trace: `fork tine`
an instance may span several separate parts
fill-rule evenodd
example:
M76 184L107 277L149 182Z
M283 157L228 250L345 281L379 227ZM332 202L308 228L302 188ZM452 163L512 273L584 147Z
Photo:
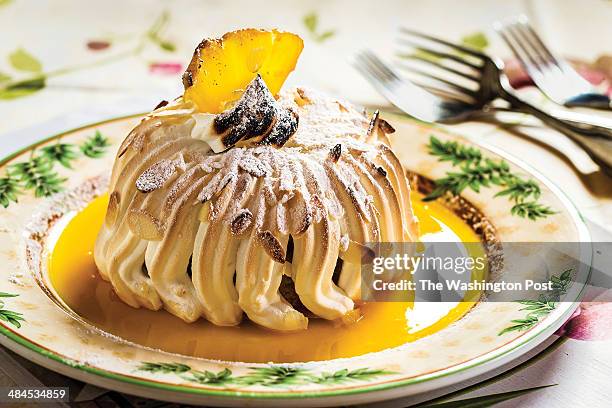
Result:
M519 20L518 25L523 28L526 33L533 39L532 44L536 45L537 47L545 53L547 57L550 61L554 62L554 64L559 65L559 61L545 44L537 33L531 26L526 18L527 17L522 16Z
M362 67L365 70L367 70L370 76L375 78L377 82L381 83L385 82L389 82L393 80L394 76L388 74L387 70L380 68L380 64L373 63L373 59L369 51L363 51L357 54L357 59L358 65Z
M366 67L362 62L357 61L354 65L357 70L363 75L365 79L373 85L383 87L385 86L383 82Z
M454 120L460 115L466 115L472 105L458 99L442 98L416 85L411 81L400 78L381 60L373 53L364 51L357 55L354 64L358 71L384 96L394 105L403 111L420 120L428 122L433 122ZM380 78L384 74L387 78Z
M510 27L511 26L504 26L496 24L495 28L514 55L525 67L528 72L539 71L539 63L533 57L529 51L525 48L523 44Z
M553 75L563 75L565 79L566 92L577 94L593 92L592 86L581 76L564 60L557 57L550 48L548 48L537 33L531 26L526 16L520 16L516 24L523 33L524 37L527 38L531 45L536 50L547 65L547 68L559 70ZM568 99L576 95L567 95Z
M555 62L548 60L547 56L542 53L529 37L528 33L523 29L520 24L515 23L507 29L514 34L517 43L529 54L531 59L538 65L545 66L551 63Z
M479 82L479 77L455 69L448 66L415 54L397 54L398 57L405 59L411 59L420 61L447 71L454 74L473 81Z
M374 66L387 77L391 79L399 79L399 77L384 63L374 54L371 52L366 50L363 54L370 63Z
M426 84L421 82L414 82L414 84L418 86L443 99L449 99L454 101L459 102L470 104L475 104L475 99L471 96L462 93L458 93L452 90L440 87L437 87L430 84Z
M468 47L457 44L426 34L404 27L399 28L403 33L425 39L429 40L436 43L441 44L477 58L484 59L488 58L484 54Z
M368 55L368 51L365 50L357 54L357 59L363 67L369 71L372 76L378 78L378 82L387 82L391 80L391 78L379 69L372 63L370 58Z
M452 60L456 62L467 66L475 70L480 70L479 66L461 57L454 54L439 51L428 48L418 44L410 40L404 38L399 40L400 44L408 45L415 50L423 53L430 54L436 57L446 59Z
M370 70L366 63L363 60L359 54L357 54L355 59L355 63L353 65L355 68L371 82L381 83L379 82L381 81L377 79Z
M355 61L354 65L357 70L362 74L364 78L380 92L384 95L388 96L387 92L389 91L389 81L380 77L373 69L368 63L365 59L358 55Z
M449 80L436 76L413 67L403 64L402 68L406 70L421 76L437 81L446 85L450 87L455 90L468 95L472 97L475 97L477 93L470 89L462 86Z

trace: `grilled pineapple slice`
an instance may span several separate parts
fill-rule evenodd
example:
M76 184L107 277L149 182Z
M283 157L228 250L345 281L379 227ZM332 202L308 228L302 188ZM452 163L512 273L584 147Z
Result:
M259 72L273 96L279 91L288 75L294 69L303 47L303 40L296 34L274 30L243 29L227 33L221 39L205 39L199 44L183 77L183 83L185 87L184 99L195 103L200 112L219 113L227 109L240 97L247 86Z

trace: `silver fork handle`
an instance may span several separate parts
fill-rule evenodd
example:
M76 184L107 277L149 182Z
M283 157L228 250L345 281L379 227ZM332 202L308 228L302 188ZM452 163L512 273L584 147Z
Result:
M574 126L591 132L596 131L600 132L607 137L612 137L612 118L608 118L569 111L565 110L554 109L545 111L548 115ZM501 112L508 112L526 114L530 114L532 113L512 106L508 108L500 107L495 107L494 110Z
M604 127L592 125L580 125L567 122L552 116L527 102L524 101L504 89L501 93L502 98L513 105L516 108L532 115L540 120L547 125L564 134L582 147L585 151L600 167L607 174L612 177L612 130Z
M612 130L612 117L608 116L595 115L587 113L573 111L564 109L553 108L546 111L546 112L553 116L563 120L571 123L578 124L585 124L599 126L610 129Z

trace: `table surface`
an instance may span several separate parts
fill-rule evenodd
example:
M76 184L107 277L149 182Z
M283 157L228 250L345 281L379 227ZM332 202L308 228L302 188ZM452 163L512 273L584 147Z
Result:
M301 34L307 43L296 72L291 75L287 83L306 84L366 106L388 105L350 66L350 55L367 46L387 58L393 56L398 27L403 25L452 39L486 39L486 52L503 57L510 54L490 30L494 21L525 13L552 48L575 62L589 79L605 89L612 79L612 0L555 0L493 2L481 0L459 2L448 0L424 1L267 1L261 4L247 1L107 1L103 2L0 0L0 157L45 136L90 122L151 109L162 99L170 99L181 93L180 75L195 46L204 36L215 36L239 27L278 27ZM525 363L492 379L461 389L447 389L415 399L388 402L382 406L405 406L433 398L458 400L546 385L555 385L497 405L543 407L555 406L590 407L609 406L612 399L612 302L585 302L564 331L524 358ZM523 116L509 118L503 129L494 124L470 123L453 126L452 131L501 148L525 160L563 188L593 226L599 240L606 240L605 229L612 230L612 184L572 142ZM67 385L82 406L103 406L122 405L155 406L159 404L95 388L44 370L0 348L0 385ZM549 109L558 109L531 86L519 90L523 96ZM45 77L27 92L5 92L5 84ZM572 164L559 150L576 155Z

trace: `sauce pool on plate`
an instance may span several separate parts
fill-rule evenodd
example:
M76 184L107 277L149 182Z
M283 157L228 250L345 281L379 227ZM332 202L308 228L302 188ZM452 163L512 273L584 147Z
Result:
M220 360L259 363L271 362L282 363L347 358L398 346L432 334L448 326L469 311L475 302L441 303L431 304L435 307L407 302L385 302L367 303L360 306L362 318L349 326L320 319L311 319L307 330L288 333L273 332L245 320L239 327L218 327L202 319L189 324L166 312L132 308L120 300L114 293L111 285L99 276L93 258L94 243L103 221L109 197L105 195L96 199L66 223L50 251L48 266L48 281L63 303L86 321L106 332L143 346L183 355ZM421 202L422 195L412 192L412 203L414 211L420 222L421 240L429 241L479 242L479 237L456 214L437 202Z

